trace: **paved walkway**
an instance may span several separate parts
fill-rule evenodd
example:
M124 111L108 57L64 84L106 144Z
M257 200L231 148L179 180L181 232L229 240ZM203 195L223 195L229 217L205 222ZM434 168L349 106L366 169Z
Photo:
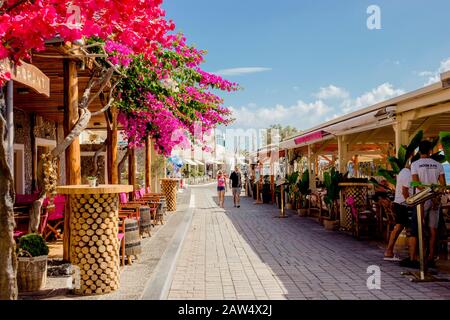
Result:
M215 195L214 186L191 188L196 204L192 224L185 240L176 268L168 299L382 299L450 299L450 283L413 283L399 273L403 271L396 263L382 261L383 251L375 245L364 241L358 241L347 235L339 232L327 231L312 219L293 216L286 219L273 219L276 212L275 207L270 205L253 205L253 200L243 197L241 209L229 208L225 210L218 208L214 200ZM368 277L367 267L375 264L381 268L381 290L369 290L366 285ZM225 203L230 207L233 201L228 196Z

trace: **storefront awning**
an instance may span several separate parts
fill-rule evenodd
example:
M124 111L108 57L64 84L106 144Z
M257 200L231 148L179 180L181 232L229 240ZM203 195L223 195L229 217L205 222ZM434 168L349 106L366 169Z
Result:
M204 165L204 163L198 160L193 160L199 165Z
M295 144L297 145L306 143L312 141L322 139L327 133L324 131L315 131L317 132L310 133L299 137L295 139L294 140Z
M184 162L189 165L192 165L196 166L197 164L197 163L189 159L183 159L183 163Z

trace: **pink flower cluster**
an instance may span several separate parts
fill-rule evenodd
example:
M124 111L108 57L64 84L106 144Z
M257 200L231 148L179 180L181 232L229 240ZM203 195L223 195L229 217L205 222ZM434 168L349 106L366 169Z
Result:
M127 68L132 60L131 55L133 53L131 49L128 47L120 43L114 41L108 40L105 44L105 50L108 54L109 55L108 59L112 64L116 65L120 65Z
M199 68L196 68L196 71L200 74L202 78L201 77L200 85L206 87L211 86L218 89L230 92L238 90L238 84L233 82L228 81L217 75L209 73L204 71Z
M172 45L173 38L168 36L167 32L174 29L173 22L164 20L165 13L160 6L163 0L74 0L70 1L62 0L42 0L26 1L16 6L17 1L4 1L1 7L2 13L0 17L0 60L8 58L17 63L21 60L29 60L33 51L41 51L45 49L45 41L59 36L64 41L73 41L94 36L103 39L107 39L131 50L136 54L142 53L148 59L156 64L155 51L162 47L167 47ZM127 58L114 55L111 62L127 63ZM7 79L0 76L0 85Z

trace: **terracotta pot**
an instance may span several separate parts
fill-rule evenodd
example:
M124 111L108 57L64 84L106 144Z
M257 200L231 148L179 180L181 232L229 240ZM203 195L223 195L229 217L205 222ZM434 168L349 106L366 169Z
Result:
M286 205L286 209L291 209L289 210L293 209L292 203L287 203Z
M325 219L323 221L324 228L327 230L333 231L338 229L339 227L339 221L335 220Z
M302 217L306 217L308 214L308 209L299 208L301 209L297 209L297 211L298 215Z

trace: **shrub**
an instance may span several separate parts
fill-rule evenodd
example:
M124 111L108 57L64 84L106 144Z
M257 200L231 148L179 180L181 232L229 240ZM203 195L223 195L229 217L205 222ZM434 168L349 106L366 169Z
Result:
M19 240L18 254L22 257L27 257L29 256L24 252L28 252L33 257L48 255L49 249L44 239L41 235L37 234L29 234L22 236Z

